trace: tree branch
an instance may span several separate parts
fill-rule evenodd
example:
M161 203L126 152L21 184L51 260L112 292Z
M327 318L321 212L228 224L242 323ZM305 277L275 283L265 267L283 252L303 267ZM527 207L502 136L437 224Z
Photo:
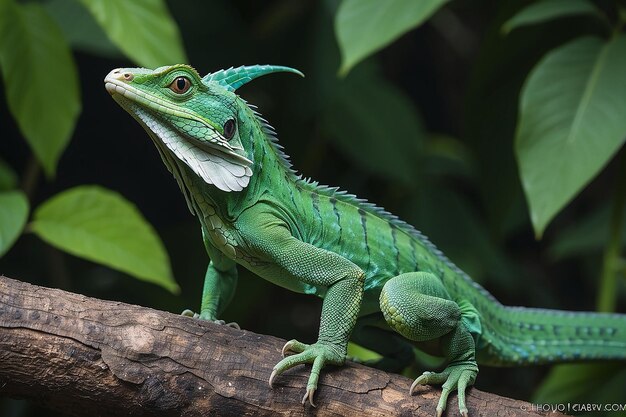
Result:
M300 400L305 390L309 368L297 367L278 378L272 390L267 383L272 367L279 359L283 340L124 303L100 300L59 290L40 287L0 276L0 395L30 399L73 416L126 416L285 415L404 415L433 416L440 390L425 387L415 396L408 396L409 379L352 363L340 368L330 368L323 372L316 398L318 407L302 406ZM470 389L468 396L470 415L529 416L546 415L530 411L530 404ZM450 398L448 416L459 415L455 398Z

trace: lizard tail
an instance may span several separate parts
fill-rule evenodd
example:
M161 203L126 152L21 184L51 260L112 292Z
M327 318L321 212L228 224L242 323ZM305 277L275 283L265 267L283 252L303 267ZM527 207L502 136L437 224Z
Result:
M477 341L477 351L478 361L490 365L502 366L598 360L626 360L626 315L601 313L575 312L554 310L507 307L499 305L482 320L483 332Z

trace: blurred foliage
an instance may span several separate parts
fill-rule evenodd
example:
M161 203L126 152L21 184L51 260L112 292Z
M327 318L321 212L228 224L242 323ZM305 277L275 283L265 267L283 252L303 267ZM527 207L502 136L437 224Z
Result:
M26 222L28 214L28 202L23 193L16 191L7 191L0 193L0 221L3 226L0 230L0 255L3 255L15 242L22 230Z
M615 368L621 368L621 364L613 362L608 362L601 364L590 364L558 365L554 367L553 371L533 396L532 401L537 404L546 404L550 403L567 405L580 404L590 404L589 398L593 398L593 404L603 407L623 404L624 398L623 388L626 384L626 372L615 372ZM624 415L623 411L609 409L608 415ZM566 411L567 413L577 415L576 410ZM601 413L592 413L596 416Z
M14 0L0 0L0 63L8 106L24 138L30 146L36 159L31 162L31 171L24 182L22 192L10 190L0 194L2 215L0 219L0 255L7 251L24 227L28 213L27 194L31 194L36 186L37 172L40 166L49 178L54 177L59 159L72 136L81 107L78 88L78 76L68 41L76 38L66 37L48 10L58 10L66 6L64 11L81 10L59 2L47 4L49 9L38 3L19 3ZM158 237L133 206L116 194L94 188L82 187L65 192L39 207L29 229L47 242L68 252L124 271L136 277L157 283L176 293L178 288L171 275L168 258ZM114 44L137 63L153 66L165 63L170 56L182 62L185 58L177 27L169 15L163 0L147 0L139 2L84 0L82 2ZM56 18L65 19L65 27L71 26L68 16L58 13ZM14 174L3 164L4 178L11 178Z
M620 0L468 1L301 0L181 2L102 0L0 1L0 97L0 200L0 273L26 281L177 312L198 306L207 260L197 222L189 213L177 187L143 130L108 97L101 80L112 68L137 65L151 67L188 61L203 73L241 64L267 63L287 65L303 70L307 78L268 77L247 85L238 92L271 121L298 171L323 183L335 185L383 206L420 229L455 262L506 304L578 310L624 311L626 264L624 260L626 175L623 141L626 137L624 2ZM517 398L530 398L536 386L535 402L623 402L624 364L560 366L541 386L547 367L500 371L482 366L477 388ZM321 301L285 291L241 270L240 287L224 318L256 332L311 341L315 340ZM0 405L0 416L40 415L35 405L7 400ZM368 359L373 355L352 344L350 353ZM156 233L163 239L177 285L171 277L170 264ZM153 286L128 276L159 283ZM408 375L423 371L421 364Z
M601 16L600 11L594 4L586 0L546 0L533 3L523 9L502 25L502 31L508 33L514 29L527 25L537 24L564 17L585 14Z
M0 67L4 81L6 97L11 113L15 118L25 139L26 139L47 175L53 176L56 170L57 161L70 139L80 108L77 73L70 50L60 30L51 18L39 4L18 4L11 0L1 0L0 5Z

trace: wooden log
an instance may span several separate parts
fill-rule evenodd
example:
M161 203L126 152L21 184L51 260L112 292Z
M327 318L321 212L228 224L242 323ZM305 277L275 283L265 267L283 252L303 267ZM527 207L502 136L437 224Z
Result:
M296 367L277 378L274 389L269 388L267 381L275 363L280 360L284 340L125 303L100 300L55 289L41 287L0 276L0 395L28 399L73 416L241 416L245 415L392 416L434 416L440 389L424 387L414 397L407 394L412 380L350 362L341 368L329 367L322 374L316 397L317 408L301 404L310 367ZM534 411L528 403L478 391L471 388L467 397L470 416L538 416L547 414ZM448 416L459 415L455 396L450 396Z

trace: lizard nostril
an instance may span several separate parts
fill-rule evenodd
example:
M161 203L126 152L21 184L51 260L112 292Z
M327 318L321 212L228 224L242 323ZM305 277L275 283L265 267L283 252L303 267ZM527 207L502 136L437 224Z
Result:
M133 74L129 73L124 73L123 76L126 81L132 81L134 77Z

